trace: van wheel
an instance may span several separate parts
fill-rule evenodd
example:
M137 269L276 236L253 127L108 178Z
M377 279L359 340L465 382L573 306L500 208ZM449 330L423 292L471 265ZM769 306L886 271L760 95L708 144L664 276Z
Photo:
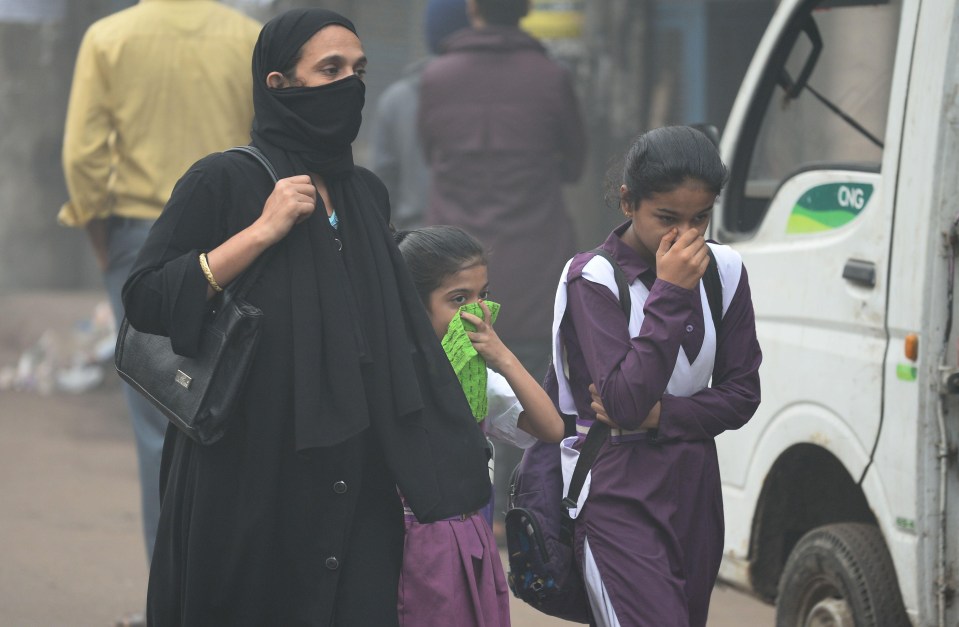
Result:
M899 627L911 625L904 610L893 564L878 527L859 523L842 523L818 527L802 537L790 554L780 579L776 613L776 627Z

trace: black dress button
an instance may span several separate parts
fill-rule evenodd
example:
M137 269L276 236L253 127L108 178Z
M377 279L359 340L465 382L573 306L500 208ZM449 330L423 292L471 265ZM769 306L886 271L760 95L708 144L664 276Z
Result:
M347 492L347 484L343 481L336 481L333 485L333 491L337 494L343 494Z
M339 562L337 558L330 556L325 561L325 565L327 569L332 570L336 570L339 566Z

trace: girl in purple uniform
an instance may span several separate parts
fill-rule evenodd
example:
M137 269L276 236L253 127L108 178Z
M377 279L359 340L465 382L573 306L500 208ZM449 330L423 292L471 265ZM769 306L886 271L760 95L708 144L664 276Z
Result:
M433 326L463 386L479 426L489 437L526 449L538 439L559 443L565 427L550 398L501 340L491 326L499 305L486 301L488 295L487 260L482 246L472 237L457 227L435 226L397 234L397 242ZM488 520L476 512L467 512L457 517L427 524L419 523L407 508L404 554L399 587L399 617L401 627L461 626L466 627L509 627L508 590L497 548Z
M595 419L611 425L611 434L597 458L573 514L576 518L575 551L585 579L596 626L699 627L706 623L710 595L718 573L723 548L724 521L715 435L742 426L754 413L760 401L759 369L761 358L746 271L738 254L726 246L707 244L704 237L716 199L726 179L726 170L715 147L704 134L687 127L666 127L641 135L627 152L618 198L626 222L614 230L602 245L623 271L629 286L632 308L628 322L619 304L613 268L601 255L581 252L566 264L557 293L554 317L554 363L568 365L558 370L557 385L561 411L578 416L578 435L562 441L564 472L568 478L586 431ZM722 286L722 320L716 329L701 280L709 262L707 246L713 250Z

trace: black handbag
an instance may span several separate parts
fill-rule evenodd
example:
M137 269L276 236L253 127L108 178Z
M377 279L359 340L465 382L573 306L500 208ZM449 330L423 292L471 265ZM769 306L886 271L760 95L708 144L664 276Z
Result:
M246 292L255 281L273 251L267 251L248 269L216 297L202 330L198 352L195 357L185 357L174 353L168 337L139 332L124 318L120 327L115 353L115 365L119 376L157 407L173 424L193 440L205 445L218 441L229 426L238 399L256 352L262 311L245 300ZM278 177L264 154L252 146L240 146L228 150L248 154L257 159L270 173L275 183Z

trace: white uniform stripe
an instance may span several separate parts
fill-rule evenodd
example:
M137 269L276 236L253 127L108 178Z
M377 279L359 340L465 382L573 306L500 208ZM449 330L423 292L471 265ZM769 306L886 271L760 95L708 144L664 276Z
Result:
M620 627L620 623L617 617L609 596L605 588L600 572L591 552L587 537L584 541L584 565L583 569L585 584L596 627Z

